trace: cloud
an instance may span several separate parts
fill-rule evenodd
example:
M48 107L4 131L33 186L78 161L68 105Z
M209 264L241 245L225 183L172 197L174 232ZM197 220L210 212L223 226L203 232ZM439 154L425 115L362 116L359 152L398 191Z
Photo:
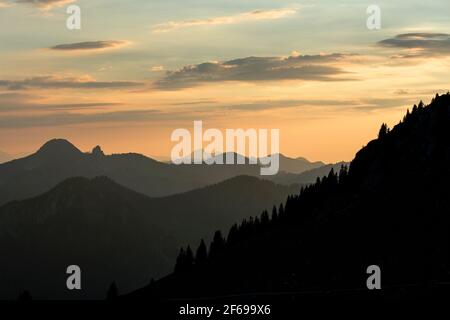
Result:
M356 101L350 100L339 100L331 99L327 100L313 99L290 99L286 100L265 100L243 103L238 104L224 105L220 108L231 110L253 111L262 110L266 110L288 108L292 108L308 106L333 106L356 106L360 104Z
M46 10L51 9L55 7L60 7L76 1L77 0L16 0L13 2L28 4L33 5L42 9Z
M265 81L298 80L335 81L352 80L347 77L337 77L348 74L344 70L334 65L349 58L354 55L334 53L336 54L310 55L294 55L287 57L249 57L222 62L207 62L195 65L186 66L179 70L175 71L167 71L165 77L155 82L155 87L160 89L169 90L173 90L200 85L205 83L229 81L254 82Z
M270 110L277 109L292 108L315 107L333 108L337 107L341 110L347 109L351 109L355 111L370 111L380 109L384 109L401 107L407 105L409 105L417 99L406 97L404 98L368 98L346 99L298 99L276 100L265 100L249 102L245 103L219 106L219 108L231 110L252 111Z
M408 58L450 55L450 34L442 33L408 33L404 34L400 34L392 38L386 39L379 42L377 45L388 48L402 49L406 52L395 56L398 58Z
M3 1L0 1L0 9L3 8L7 8L12 6L13 5L12 3L8 3Z
M0 114L5 114L19 112L26 112L31 111L35 112L46 111L44 112L53 111L73 111L91 109L97 110L109 107L118 106L122 105L121 103L111 102L88 102L66 103L45 103L39 102L46 98L38 95L21 92L8 92L4 93L0 93Z
M29 88L52 89L123 89L143 86L145 84L141 82L123 81L109 81L111 82L96 81L90 78L84 78L68 77L64 78L53 76L40 76L23 79L23 80L0 80L0 87L4 87L9 90L24 90Z
M152 72L157 72L164 71L164 66L158 65L160 66L153 66L148 70Z
M73 125L84 124L119 123L117 124L134 123L141 123L154 122L159 123L162 121L176 121L185 120L194 121L199 116L190 112L184 112L168 113L153 109L149 109L143 110L139 110L116 111L93 113L60 112L34 115L3 115L0 118L0 128L18 128L41 127L51 127Z
M393 92L396 95L400 95L425 96L433 96L437 94L441 94L439 95L445 94L450 91L447 89L402 89L398 89Z
M61 44L54 46L48 49L59 51L86 51L97 50L117 48L126 45L127 41L109 40L107 41L96 41L84 42L65 44Z
M265 20L274 20L292 16L297 12L298 8L293 7L287 8L261 10L256 10L249 12L242 13L234 15L217 17L204 19L198 19L178 21L172 21L155 25L153 28L153 32L166 32L189 27L209 25L224 25Z
M20 128L35 127L58 126L62 126L79 124L102 123L144 121L152 119L153 115L159 112L156 110L132 110L128 111L116 111L91 114L87 114L67 112L62 112L40 115L32 115L22 116L24 115L4 116L0 117L0 128Z
M408 107L418 100L415 98L410 98L406 97L404 98L365 98L359 100L359 105L355 106L353 109L357 111L371 111L383 109L393 109L403 107Z

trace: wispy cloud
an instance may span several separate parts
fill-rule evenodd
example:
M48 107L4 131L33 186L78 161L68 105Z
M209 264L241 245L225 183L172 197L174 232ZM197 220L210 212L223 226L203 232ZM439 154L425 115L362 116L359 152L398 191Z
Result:
M12 3L8 3L3 1L0 1L0 9L3 8L11 7L13 5Z
M46 111L73 111L91 109L101 109L121 105L120 103L110 102L88 102L66 103L45 103L39 102L41 97L20 92L9 92L5 93L0 93L0 114L8 113L25 112L31 111L35 112Z
M177 122L184 119L191 121L197 119L198 115L191 112L182 111L174 113L169 113L154 109L136 109L134 110L99 112L95 113L61 112L33 115L2 115L0 118L0 128L18 128L41 127L53 127L82 124L97 124L106 123L110 124L115 123L123 125L127 123L158 123L161 121L168 121ZM205 119L206 115L201 117Z
M121 47L127 44L129 42L117 40L108 40L106 41L93 41L83 42L64 44L60 44L49 48L49 49L59 51L90 51L95 50L112 49Z
M231 81L252 82L271 81L294 80L331 81L337 81L352 80L347 76L347 72L336 66L337 63L353 56L349 54L336 54L306 55L294 55L287 57L249 57L222 62L207 62L195 65L186 66L179 70L167 72L165 77L159 80L155 84L156 88L168 90L173 90L200 85L205 83Z
M151 66L153 67L149 68L149 71L153 72L157 72L164 71L164 66L158 65L160 66Z
M89 77L59 77L51 75L49 76L40 76L28 78L21 80L0 80L0 87L4 87L10 90L24 90L30 88L53 89L120 89L138 87L145 85L141 82L125 81L111 81L107 82L101 81L96 81Z
M76 0L10 0L10 2L14 2L28 4L33 5L42 9L46 10L51 9L55 7L60 7L66 5L70 3L76 2Z
M405 51L395 57L407 58L439 56L442 55L450 55L450 34L442 33L407 33L405 34L400 34L392 38L386 39L378 42L378 45L389 48L402 49Z
M294 15L298 11L298 7L290 7L288 8L262 10L256 10L249 12L241 13L233 15L201 19L197 19L177 21L172 21L155 25L153 28L153 32L167 32L179 29L190 27L209 25L225 25L265 20L273 20L285 18Z
M249 111L253 112L255 111L270 110L292 108L317 107L330 108L337 108L340 110L350 109L356 111L370 111L380 109L398 108L412 103L417 99L409 97L403 97L401 98L366 98L344 99L297 99L275 100L262 100L243 103L219 105L217 108L231 110Z

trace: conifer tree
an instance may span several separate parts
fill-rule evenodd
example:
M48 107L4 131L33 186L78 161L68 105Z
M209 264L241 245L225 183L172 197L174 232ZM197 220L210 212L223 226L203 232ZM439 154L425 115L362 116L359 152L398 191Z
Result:
M202 238L199 246L196 252L195 259L195 264L197 265L201 265L205 263L207 259L207 249L205 243L203 239Z
M282 203L281 203L279 208L278 215L279 219L283 219L284 217L284 208Z
M225 246L225 242L224 238L223 238L220 230L216 231L212 242L210 246L210 252L209 256L213 259L216 257L224 250Z
M194 255L192 250L189 245L186 250L185 260L184 263L184 270L189 270L193 264L194 262Z
M381 139L387 136L388 132L389 132L388 127L386 123L383 123L380 129L378 136L379 139Z
M180 250L179 254L176 261L175 268L174 272L177 273L183 271L184 266L186 259L186 254L184 249L183 246Z
M275 222L278 220L278 215L276 206L274 205L272 209L272 221Z
M264 210L261 216L261 224L265 226L266 225L268 224L270 220L269 215L267 211L268 210Z

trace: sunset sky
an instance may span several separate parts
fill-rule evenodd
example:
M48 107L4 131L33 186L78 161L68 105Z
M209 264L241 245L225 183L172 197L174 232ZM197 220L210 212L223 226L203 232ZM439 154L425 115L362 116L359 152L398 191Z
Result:
M106 153L139 152L151 156L169 157L173 144L170 140L170 133L177 128L192 128L194 120L202 120L206 128L280 129L281 152L289 156L332 162L352 159L356 151L376 135L382 122L394 125L401 119L407 108L422 99L427 103L435 94L449 91L450 49L450 2L446 0L323 1L241 0L0 0L0 150L12 155L30 153L51 138L67 138L85 152L100 144ZM68 30L66 9L72 3L81 7L82 30ZM368 30L366 8L372 4L381 6L382 30Z

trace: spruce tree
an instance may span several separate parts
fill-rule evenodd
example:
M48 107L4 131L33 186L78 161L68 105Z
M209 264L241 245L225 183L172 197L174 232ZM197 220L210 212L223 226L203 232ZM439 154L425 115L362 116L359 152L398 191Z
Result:
M202 238L199 246L196 252L195 260L195 264L197 265L201 265L205 263L207 259L207 249L205 243L203 239Z

